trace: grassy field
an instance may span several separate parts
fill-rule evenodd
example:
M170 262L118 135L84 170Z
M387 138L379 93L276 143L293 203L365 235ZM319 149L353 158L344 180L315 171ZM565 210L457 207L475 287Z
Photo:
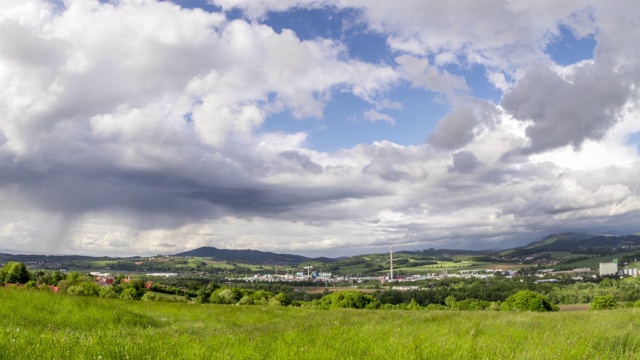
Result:
M492 270L517 270L523 267L519 264L501 263L475 262L452 262L438 261L437 264L427 265L416 267L396 267L396 270L400 270L409 274L438 273L446 269L450 273L462 271L484 271L489 269Z
M630 309L597 312L523 313L432 311L313 310L287 307L202 305L174 303L153 303L107 299L74 297L35 291L0 289L0 359L330 359L636 359L640 357L640 310Z
M626 255L631 255L636 253L636 250L631 252L625 252L614 255L611 255L599 257L563 264L564 267L576 268L587 267L594 269L599 269L599 262L609 262L616 258L621 258Z

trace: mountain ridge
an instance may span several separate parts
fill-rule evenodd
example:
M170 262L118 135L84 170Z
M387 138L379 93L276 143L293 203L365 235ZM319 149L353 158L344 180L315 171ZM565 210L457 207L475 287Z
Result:
M324 257L313 258L307 257L301 255L285 254L248 249L237 250L235 249L220 249L209 246L202 247L175 254L174 256L179 256L188 257L186 256L209 258L220 261L232 261L258 263L271 263L294 264L312 261L319 261L325 263L329 263L335 261L335 259Z

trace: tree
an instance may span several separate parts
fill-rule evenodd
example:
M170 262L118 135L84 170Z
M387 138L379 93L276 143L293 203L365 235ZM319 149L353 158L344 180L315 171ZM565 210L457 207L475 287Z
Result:
M420 305L418 303L415 299L416 298L412 298L410 302L407 306L407 309L410 310L416 310L420 309Z
M457 300L456 300L455 296L451 295L450 295L445 298L445 304L448 308L453 309L456 307Z
M88 282L84 281L86 282L81 282L76 285L72 285L67 288L67 293L71 295L84 296L98 296L100 291L99 286L92 282Z
M217 290L213 292L209 300L209 302L216 304L235 304L239 302L247 294L240 289L234 288L223 288Z
M99 295L102 298L118 298L118 293L116 292L116 288L113 286L105 286L100 288Z
M369 308L378 308L380 304L376 300L373 296L364 294L357 291L338 291L325 296L319 301L320 307L325 308L354 308L358 309Z
M550 303L547 297L541 294L528 290L522 290L508 297L501 306L501 310L512 311L534 311L538 312L553 311L559 311L558 307Z
M292 302L288 296L284 293L280 292L269 301L270 306L271 305L276 305L287 306L291 304Z
M618 305L616 301L613 296L614 295L602 295L600 296L595 296L595 297L592 303L591 302L590 310L605 310L614 309L618 308Z
M142 294L139 294L137 290L133 287L129 287L124 289L120 295L121 300L122 299L133 300L139 300L142 296Z
M5 264L0 271L0 283L14 283L23 284L27 283L30 279L30 274L25 264L20 262L16 262L10 261Z

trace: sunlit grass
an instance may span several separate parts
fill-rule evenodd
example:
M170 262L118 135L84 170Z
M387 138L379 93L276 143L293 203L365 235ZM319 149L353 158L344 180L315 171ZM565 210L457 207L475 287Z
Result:
M640 311L635 309L595 312L537 313L334 310L327 311L280 307L207 305L172 303L154 303L108 299L74 297L34 291L0 289L0 359L191 359L200 358L233 359L531 359L634 359L640 356Z

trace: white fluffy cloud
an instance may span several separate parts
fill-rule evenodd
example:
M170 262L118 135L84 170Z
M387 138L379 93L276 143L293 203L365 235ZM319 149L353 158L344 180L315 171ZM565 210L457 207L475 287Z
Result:
M394 242L407 247L497 247L511 245L534 234L564 230L633 231L640 208L638 148L627 140L638 132L640 68L635 42L640 32L637 10L624 1L594 2L459 1L260 1L214 0L224 11L239 6L248 18L228 19L225 13L183 8L168 1L144 0L55 2L33 0L0 2L0 192L0 249L117 254L176 252L203 245L337 255L341 251L357 252ZM300 130L269 132L264 130L275 114L289 114L297 121L322 118L337 94L347 93L367 104L366 125L400 129L406 116L421 118L428 114L403 114L403 101L389 98L392 91L406 87L430 91L450 107L420 144L402 145L383 140L330 152L315 151L308 143L309 133ZM347 44L339 39L317 38L303 41L291 30L276 31L261 21L270 12L296 8L356 9L367 30L384 37L391 50L389 62L372 63L351 58ZM556 65L545 51L562 24L579 36L595 36L595 58L569 66ZM474 97L470 80L452 70L474 66L484 69L488 82L505 92L499 104Z

